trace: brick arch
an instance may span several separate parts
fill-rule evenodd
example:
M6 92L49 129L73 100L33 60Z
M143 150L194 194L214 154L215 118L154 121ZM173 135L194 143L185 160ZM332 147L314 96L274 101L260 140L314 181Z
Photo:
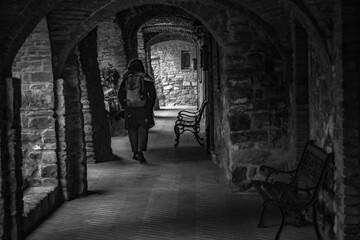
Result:
M37 25L47 14L49 12L60 3L64 0L51 1L35 0L29 0L24 8L18 15L19 16L12 26L10 27L8 32L5 35L2 42L0 42L0 50L2 55L0 59L0 75L11 76L11 70L13 61L18 51L29 35L34 29Z
M220 47L225 47L229 38L228 33L224 30L228 27L220 23L224 20L221 12L229 9L228 3L231 9L236 11L249 18L260 29L264 31L270 40L281 54L283 58L288 57L288 50L284 47L280 38L270 24L263 20L253 12L239 5L231 4L227 2L220 3L215 1L211 2L209 1L204 5L198 2L174 1L172 5L166 0L135 0L131 3L122 3L121 0L117 0L108 4L92 15L84 21L71 33L68 41L60 51L58 55L53 57L54 67L55 67L54 72L55 77L59 77L61 73L66 57L69 53L78 43L81 39L85 37L90 30L96 26L97 22L103 19L107 16L113 16L119 12L136 6L156 4L161 5L177 7L187 12L191 15L200 20L213 36L218 43ZM204 11L207 7L208 11Z

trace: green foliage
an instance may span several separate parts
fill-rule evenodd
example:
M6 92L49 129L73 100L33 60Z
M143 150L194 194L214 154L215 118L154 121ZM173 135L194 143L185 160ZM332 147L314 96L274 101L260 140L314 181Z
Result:
M108 67L100 70L101 83L104 91L111 88L117 91L118 86L120 78L120 75L116 69L110 64L108 64Z
M104 94L105 106L106 110L111 114L115 114L119 109L119 105L117 97L117 94L119 85L120 75L116 69L110 64L109 63L108 67L101 69L100 72L101 82Z

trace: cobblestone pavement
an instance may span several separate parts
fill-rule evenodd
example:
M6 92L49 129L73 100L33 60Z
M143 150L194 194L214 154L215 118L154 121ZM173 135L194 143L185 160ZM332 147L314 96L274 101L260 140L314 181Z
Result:
M178 148L173 147L175 137L173 131L175 116L178 110L161 110L156 112L156 126L151 130L148 151L144 154L150 164L142 165L132 159L128 139L124 137L115 137L112 142L114 154L118 156L118 160L88 166L89 194L85 197L66 202L44 222L28 236L26 240L111 240L116 239L157 240L161 239L198 240L232 239L243 240L261 240L274 239L280 220L280 215L276 209L269 209L266 216L266 222L269 227L260 229L256 227L261 209L261 199L255 194L241 194L231 193L223 171L212 162L204 148L198 145L191 133L182 134ZM315 233L313 227L298 228L291 226L286 226L280 239L307 240L316 240Z

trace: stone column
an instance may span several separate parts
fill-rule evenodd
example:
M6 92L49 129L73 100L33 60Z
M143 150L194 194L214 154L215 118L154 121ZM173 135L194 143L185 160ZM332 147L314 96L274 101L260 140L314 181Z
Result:
M69 175L67 173L68 168L67 165L67 145L66 141L65 118L65 110L64 87L64 79L58 79L54 81L55 104L55 120L57 144L57 148L56 152L58 161L59 172L59 176L58 176L63 196L64 199L67 200L69 199L70 195L67 185Z
M22 181L21 166L22 162L21 141L20 106L21 108L21 84L19 79L7 78L5 79L1 79L0 90L0 116L1 126L0 130L1 134L1 165L2 185L0 203L2 205L3 225L2 231L0 231L2 235L2 239L22 239L22 229L21 222L23 210L22 191Z
M66 153L66 161L65 165L67 169L66 172L66 177L62 175L62 179L66 179L66 187L68 194L68 200L86 192L87 188L86 170L86 155L84 135L84 126L82 108L80 82L78 77L80 69L79 68L78 56L73 52L69 54L63 74L64 78L63 87L64 92L65 116L65 131Z
M337 155L340 159L335 159L336 166L335 179L335 203L336 207L335 214L335 233L337 239L346 240L360 239L360 161L359 157L360 141L360 83L359 79L360 73L360 64L359 60L360 50L360 30L358 26L360 22L360 17L358 13L360 9L360 1L337 1L336 10L336 16L342 16L334 31L337 34L336 51L340 53L336 63L338 71L335 75L342 79L343 101L337 101L340 105L342 125L343 129L340 138L342 142Z
M296 155L298 160L300 159L304 148L306 144L309 139L309 102L308 97L309 65L308 61L309 57L308 36L307 32L299 22L295 21L293 26L294 36L294 63L293 63L296 97L295 95L296 121Z
M82 94L81 96L82 110L83 117L84 123L84 136L86 152L87 163L94 163L96 162L95 157L95 153L93 139L93 135L94 133L92 123L92 113L88 95L87 86L86 76L82 73L80 75L79 73L80 81L80 86Z
M97 60L97 34L96 29L91 32L79 44L80 58L82 70L86 78L87 93L89 101L90 111L85 114L91 113L92 128L93 134L92 133L93 146L95 153L95 161L98 162L108 161L112 159L110 128L109 120L105 109L104 100L104 95L101 84L100 77L100 73Z

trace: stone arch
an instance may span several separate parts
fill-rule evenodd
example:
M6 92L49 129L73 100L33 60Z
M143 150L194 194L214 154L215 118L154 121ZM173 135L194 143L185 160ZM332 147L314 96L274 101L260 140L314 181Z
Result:
M328 48L327 48L325 39L321 32L316 20L307 9L303 2L296 0L291 0L289 1L281 1L281 2L284 6L284 7L288 9L294 13L294 17L312 34L312 36L316 41L319 46L321 54L322 60L328 64L331 64L331 60Z
M16 55L17 51L30 33L45 15L54 8L54 7L62 2L62 0L53 1L44 3L42 0L31 0L19 15L24 16L31 16L31 19L23 17L20 18L13 24L12 29L16 29L16 31L9 31L4 38L2 42L2 46L8 46L8 49L2 49L2 58L0 64L1 75L6 76L11 76L11 67L13 59ZM68 47L62 51L57 58L61 58L66 59L66 55L77 43L82 38L94 27L93 24L86 24L96 19L103 19L105 16L115 14L123 9L125 9L133 6L133 4L121 4L119 0L117 1L106 4L101 10L87 19L87 23L83 24L75 31L74 35L77 35L74 42L67 43ZM300 22L301 22L310 29L314 36L318 41L324 53L324 58L330 63L330 58L326 46L325 41L319 32L319 28L317 25L315 20L300 1L290 0L292 1L280 1L283 5L283 6L292 11L298 16ZM58 67L58 68L62 69L64 63L57 59L53 60ZM166 5L170 5L164 1L159 0L158 2ZM173 5L181 6L181 2L177 2ZM199 4L194 4L194 9L198 8ZM223 3L213 3L213 4L221 5ZM235 5L239 8L243 9L245 8ZM34 12L38 12L40 14L34 14ZM218 41L218 36L214 35ZM229 4L227 1L223 4ZM148 1L146 2L153 3L152 1ZM12 40L16 38L16 42ZM55 76L58 76L58 72Z
M5 35L0 45L1 52L0 65L0 75L7 76L11 76L11 67L14 59L18 51L26 39L29 35L34 29L37 25L44 17L49 12L56 6L64 0L50 1L30 0L22 11L18 13L17 19L12 25L9 30Z
M201 21L218 42L220 47L225 47L229 38L229 32L224 29L228 28L224 25L224 12L227 8L225 3L215 3L203 5L199 2L193 3L189 3L181 1L177 1L171 4L164 0L159 0L155 1L149 0L134 2L134 1L130 4L121 4L119 0L118 1L109 3L97 12L93 14L78 26L70 35L69 39L64 46L54 58L55 73L55 78L60 76L63 65L67 55L90 30L95 27L97 20L100 20L107 16L112 16L123 10L136 6L156 4L177 7L189 13ZM288 55L286 48L283 45L275 30L267 23L254 13L238 5L231 4L231 7L247 17L257 26L266 33L268 37L284 58ZM208 8L210 11L204 11L204 8Z

